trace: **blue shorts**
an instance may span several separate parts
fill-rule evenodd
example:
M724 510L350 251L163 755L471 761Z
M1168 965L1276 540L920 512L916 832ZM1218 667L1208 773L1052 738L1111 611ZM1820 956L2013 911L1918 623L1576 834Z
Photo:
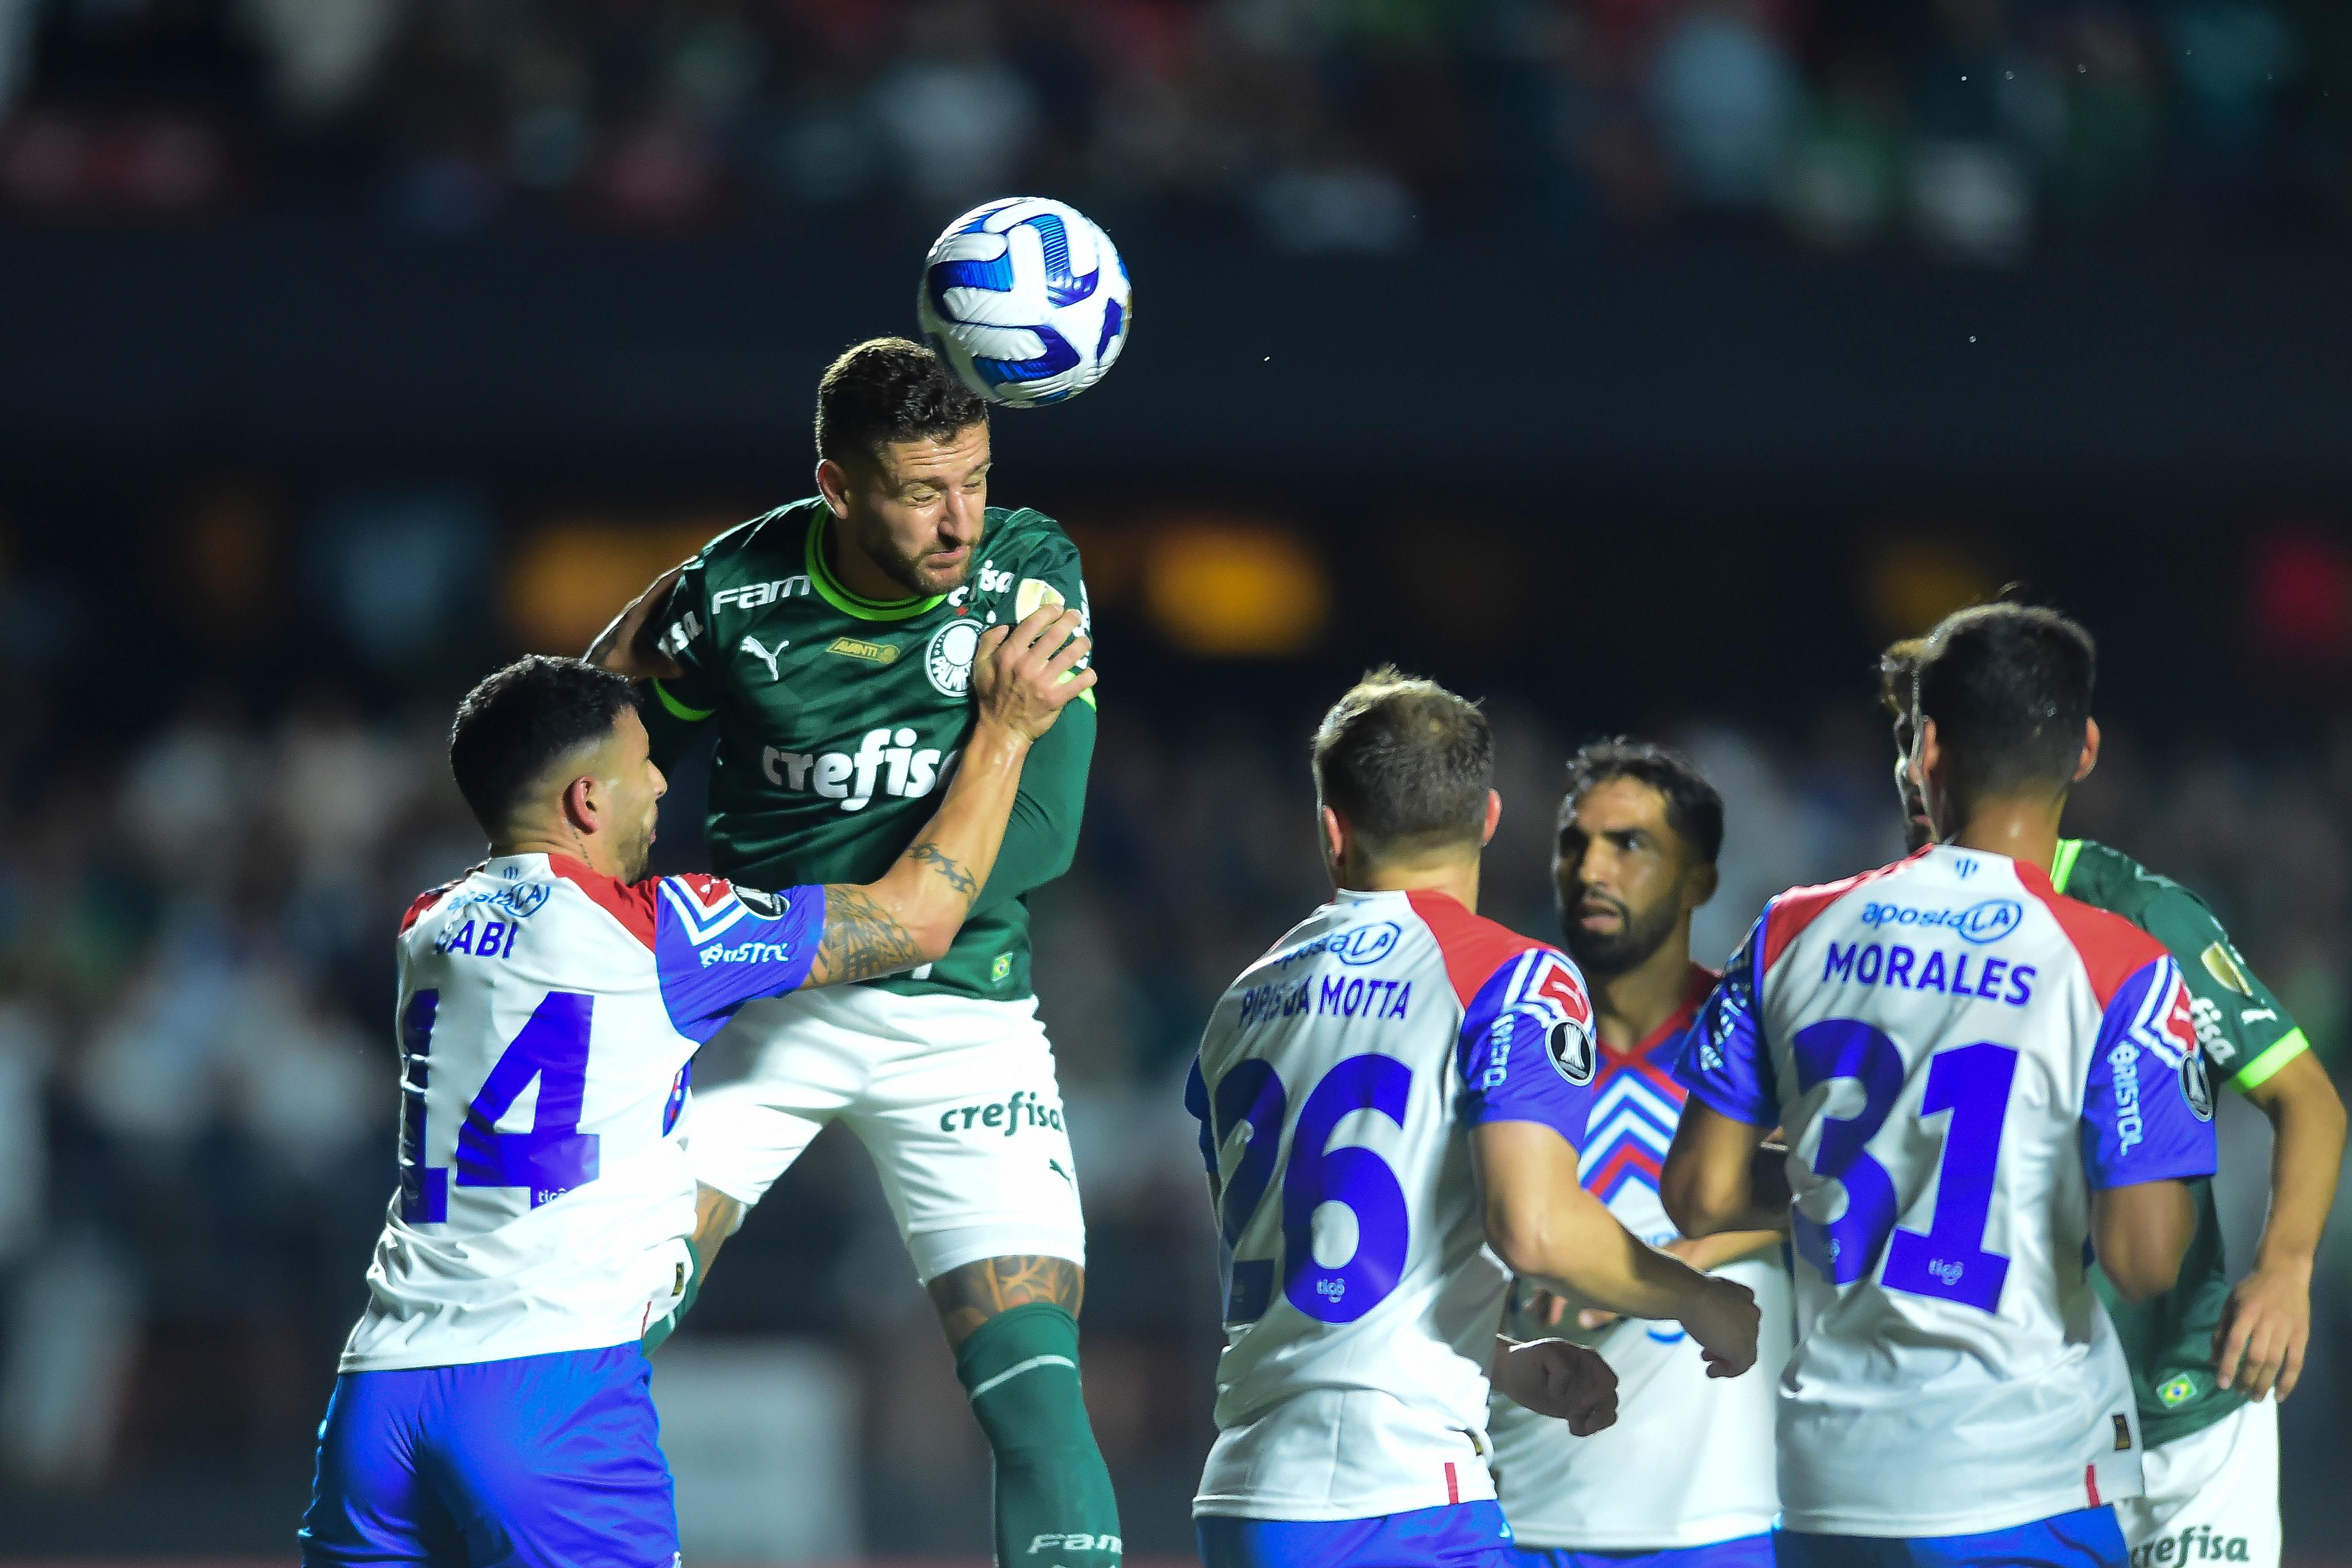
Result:
M1521 1568L1776 1568L1772 1531L1696 1546L1643 1552L1598 1551L1521 1546L1517 1553Z
M1203 1568L1517 1568L1510 1530L1496 1501L1481 1500L1353 1521L1274 1521L1216 1516L1196 1516L1196 1532Z
M1910 1539L1821 1535L1781 1531L1773 1537L1779 1568L2126 1568L2128 1552L2112 1509L2103 1505L1997 1531L1972 1534Z
M404 1564L450 1568L675 1568L678 1542L672 1487L649 1393L649 1363L635 1342L608 1348L431 1368L341 1374L320 1430L314 1492L299 1534L305 1568Z

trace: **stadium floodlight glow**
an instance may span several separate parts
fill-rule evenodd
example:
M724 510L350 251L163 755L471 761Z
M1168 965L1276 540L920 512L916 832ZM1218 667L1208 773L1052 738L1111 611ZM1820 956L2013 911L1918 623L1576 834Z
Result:
M1117 248L1100 228L1074 208L1045 197L1007 197L983 204L952 222L929 249L917 299L921 331L963 383L990 402L1006 407L1029 407L1064 401L1100 381L1123 351L1132 317L1129 279Z

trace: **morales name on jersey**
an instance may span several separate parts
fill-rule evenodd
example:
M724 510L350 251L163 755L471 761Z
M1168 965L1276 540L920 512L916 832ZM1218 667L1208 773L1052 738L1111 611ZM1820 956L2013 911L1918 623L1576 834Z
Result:
M1693 1095L1720 1115L1787 1133L1799 1332L1779 1402L1780 1483L1788 1527L1820 1533L1921 1537L2000 1530L2137 1492L2139 1456L2131 1386L2114 1331L2086 1277L2094 1190L2210 1174L2216 1153L2193 1025L2178 968L2160 944L2125 921L2057 894L2038 866L1943 845L1868 875L1773 900L1703 1009L1679 1070Z

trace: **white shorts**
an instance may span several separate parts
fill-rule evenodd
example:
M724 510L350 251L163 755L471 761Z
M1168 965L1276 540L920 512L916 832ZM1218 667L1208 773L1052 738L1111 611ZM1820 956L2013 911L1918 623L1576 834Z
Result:
M1033 997L1008 1003L938 994L905 996L868 985L813 989L747 1005L699 1056L686 1145L698 1180L750 1206L757 1201L828 1122L843 1120L868 1152L922 1282L984 1258L1044 1255L1084 1262L1084 1224L1053 1056Z
M2114 1509L2131 1551L2132 1568L2184 1568L2184 1564L2251 1563L2256 1568L2279 1568L2283 1546L2279 1496L2279 1426L2276 1402L2268 1399L2246 1405L2204 1429L2147 1450L2143 1459L2144 1496L2117 1500Z

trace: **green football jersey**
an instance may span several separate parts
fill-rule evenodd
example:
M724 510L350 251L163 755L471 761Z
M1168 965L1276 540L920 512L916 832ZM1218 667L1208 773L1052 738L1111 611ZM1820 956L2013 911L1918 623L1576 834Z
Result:
M2271 992L2251 973L2211 911L2194 893L2095 840L2061 840L2051 880L2058 892L2125 917L2162 942L2180 967L2190 998L2192 1016L2211 1080L2245 1091L2256 1087L2308 1047L2305 1036ZM2212 1363L2212 1339L2230 1293L2224 1248L2210 1181L2194 1183L2199 1225L2173 1289L2139 1306L2120 1301L2101 1273L2093 1277L2116 1326L2132 1373L2145 1443L2151 1447L2190 1435L2226 1416L2245 1403L2242 1394L2220 1387Z
M684 667L683 677L653 683L667 720L717 726L709 794L708 849L715 871L751 887L870 881L885 873L930 817L973 721L969 679L982 630L1052 604L1088 610L1077 550L1056 522L1033 510L988 508L974 569L963 587L946 595L887 603L851 594L828 569L822 542L833 519L821 497L787 505L717 537L686 567L659 618L659 648ZM1031 995L1027 891L1066 868L1073 853L1094 735L1093 693L1072 704L1028 756L1004 850L949 953L933 966L871 983L906 994L948 994L1006 1001Z

